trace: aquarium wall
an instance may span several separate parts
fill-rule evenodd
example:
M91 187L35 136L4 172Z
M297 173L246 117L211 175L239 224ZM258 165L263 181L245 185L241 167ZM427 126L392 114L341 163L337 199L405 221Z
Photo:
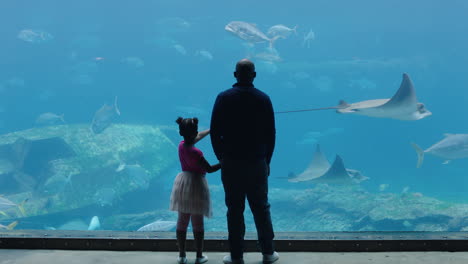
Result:
M169 200L175 176L181 171L177 148L181 138L175 120L179 117L199 117L199 131L209 128L212 108L217 95L235 84L233 73L237 61L246 57L254 62L257 74L254 85L270 96L275 111L276 141L269 179L269 198L274 229L280 231L462 231L468 230L468 124L466 116L468 101L468 34L468 3L464 1L369 1L196 1L174 0L108 1L51 1L3 0L0 4L0 229L174 231L178 213L169 210ZM205 219L205 231L227 231L223 186L220 171L207 175L213 208L213 217ZM208 137L196 144L210 164L218 163ZM256 231L248 205L245 212L247 231Z

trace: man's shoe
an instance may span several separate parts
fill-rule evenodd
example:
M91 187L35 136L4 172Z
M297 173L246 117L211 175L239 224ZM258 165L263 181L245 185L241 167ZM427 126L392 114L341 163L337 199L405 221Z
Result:
M178 257L177 259L177 263L180 264L186 264L187 262L187 258L185 257Z
M279 258L279 254L275 251L274 250L273 254L269 255L271 254L263 254L263 263L266 264L272 263L278 260Z
M244 264L244 262L242 258L240 259L234 259L234 261L231 257L231 255L226 255L223 259L223 263L228 264Z
M200 264L204 263L208 261L208 257L204 255L201 257L197 257L195 261L195 264Z

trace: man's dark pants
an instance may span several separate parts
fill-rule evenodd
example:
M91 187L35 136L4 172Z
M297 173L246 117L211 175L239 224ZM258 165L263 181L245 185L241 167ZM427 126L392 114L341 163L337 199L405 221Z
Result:
M261 250L263 254L272 254L274 250L273 241L274 235L270 213L270 205L268 202L268 168L265 160L243 161L224 158L222 162L222 167L221 171L223 184L225 192L225 201L227 208L227 218L229 237L230 250L232 259L238 259L243 257L245 228L244 218L245 200L247 198L253 215L258 235L258 239Z

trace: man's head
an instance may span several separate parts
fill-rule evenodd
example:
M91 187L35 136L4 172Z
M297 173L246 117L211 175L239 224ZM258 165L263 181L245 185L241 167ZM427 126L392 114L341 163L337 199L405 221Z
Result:
M254 63L247 59L241 59L236 65L236 71L234 72L234 76L237 80L238 83L243 84L252 84L254 79L256 76L255 67Z

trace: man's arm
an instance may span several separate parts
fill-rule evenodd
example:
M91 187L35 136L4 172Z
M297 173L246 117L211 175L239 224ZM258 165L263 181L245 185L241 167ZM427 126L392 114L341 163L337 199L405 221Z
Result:
M222 156L221 141L221 133L223 124L221 118L222 120L221 109L222 111L221 100L220 95L218 95L215 102L213 107L210 125L210 136L213 149L216 156L218 160L221 160Z
M267 151L266 156L266 161L268 165L270 164L274 150L275 146L276 132L275 124L275 120L273 108L271 101L269 97L267 97L266 106L266 116L265 120L266 122L265 126L266 130L265 136L266 136Z

